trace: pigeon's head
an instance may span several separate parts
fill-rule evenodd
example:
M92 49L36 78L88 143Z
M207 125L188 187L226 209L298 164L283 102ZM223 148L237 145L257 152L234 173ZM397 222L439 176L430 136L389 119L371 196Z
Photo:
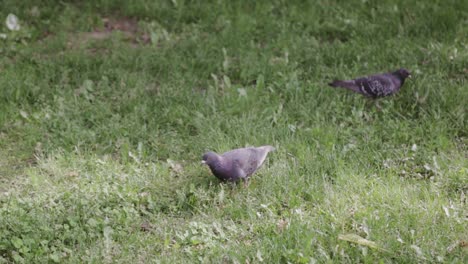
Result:
M210 152L212 151L205 153L202 157L202 164L211 165L215 163L219 160L219 155L214 152Z
M411 77L411 73L406 69L402 68L398 70L394 73L394 74L398 76L402 79L404 80L405 79L409 77Z

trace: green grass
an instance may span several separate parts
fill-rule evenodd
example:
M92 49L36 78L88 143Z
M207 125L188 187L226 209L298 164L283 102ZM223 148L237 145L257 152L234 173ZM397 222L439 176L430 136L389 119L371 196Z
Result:
M103 263L187 263L194 262L237 263L404 263L427 262L467 263L468 128L467 124L468 80L468 5L466 1L311 1L307 4L300 1L132 1L23 1L5 0L0 3L0 32L8 36L0 41L0 263L84 262ZM266 144L277 146L277 151L270 154L266 165L253 178L249 187L219 183L199 161L206 150L221 152L240 147ZM327 82L335 78L347 78L402 68L408 68L414 75L397 95L381 101L381 110L374 108L364 97L345 91L328 88ZM3 21L10 12L20 17L22 30L9 32ZM351 233L376 243L377 249L337 238ZM126 21L133 27L106 33L104 17L112 23Z

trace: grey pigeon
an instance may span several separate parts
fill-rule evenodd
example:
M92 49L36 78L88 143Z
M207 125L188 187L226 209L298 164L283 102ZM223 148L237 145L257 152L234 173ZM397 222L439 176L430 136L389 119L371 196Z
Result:
M361 94L368 97L375 98L383 97L391 95L399 91L401 87L404 83L405 79L411 76L409 71L403 68L393 72L378 74L359 78L351 80L336 80L329 84L330 86L335 87L340 87L348 89Z
M203 155L202 159L202 163L208 165L214 176L223 181L229 181L233 182L242 179L246 185L248 180L248 179L255 171L261 167L265 160L268 153L275 150L275 148L269 145L257 147L241 148L229 151L219 155L213 152L208 152Z

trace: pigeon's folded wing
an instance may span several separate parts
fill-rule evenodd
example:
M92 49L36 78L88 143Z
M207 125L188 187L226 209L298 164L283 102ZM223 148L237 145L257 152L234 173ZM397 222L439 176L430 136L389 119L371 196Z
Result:
M362 94L371 97L380 97L388 95L392 93L395 89L393 81L392 82L391 77L383 75L378 75L362 78L356 79L355 82L359 87Z
M270 146L261 146L263 147L253 148L255 147L238 149L227 152L222 155L223 159L232 160L234 165L244 172L246 177L252 175L257 169L261 167L266 158L268 153L275 149Z

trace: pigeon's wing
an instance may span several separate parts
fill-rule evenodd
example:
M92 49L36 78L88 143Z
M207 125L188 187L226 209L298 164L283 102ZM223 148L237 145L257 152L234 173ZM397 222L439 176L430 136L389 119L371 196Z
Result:
M274 150L274 148L270 146L261 146L263 147L253 148L255 147L238 149L227 152L222 155L223 158L232 161L233 169L239 177L248 177L254 173L264 162L268 153L269 152Z
M255 148L244 148L232 150L223 154L222 153L222 158L228 161L233 165L231 169L236 178L246 177L252 174L256 169L256 160L255 162L256 153Z
M356 79L355 82L359 88L361 93L365 95L373 98L386 96L392 94L395 90L395 85L392 79L392 76L385 74L377 75L366 77Z
M248 176L246 171L244 167L245 167L243 162L239 160L234 160L232 168L233 173L232 174L232 180L247 179Z

